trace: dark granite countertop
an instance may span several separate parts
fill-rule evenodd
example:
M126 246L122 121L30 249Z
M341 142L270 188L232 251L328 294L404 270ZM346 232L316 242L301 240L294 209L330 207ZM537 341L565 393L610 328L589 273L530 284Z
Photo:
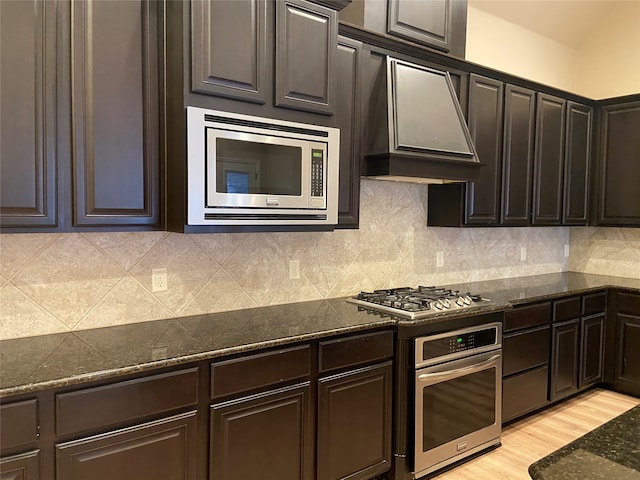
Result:
M536 462L529 467L529 474L533 480L555 480L624 479L629 480L640 479L640 406L636 406L598 428Z
M71 385L195 361L316 339L323 337L400 324L416 325L446 321L455 317L450 314L444 314L416 322L403 322L361 312L343 298L305 302L132 324L104 328L0 341L0 398ZM465 311L464 315L489 313L507 309L513 304L548 299L572 293L578 294L610 286L633 289L640 292L640 280L573 273L561 273L454 285L454 288L481 294L494 301L492 306Z

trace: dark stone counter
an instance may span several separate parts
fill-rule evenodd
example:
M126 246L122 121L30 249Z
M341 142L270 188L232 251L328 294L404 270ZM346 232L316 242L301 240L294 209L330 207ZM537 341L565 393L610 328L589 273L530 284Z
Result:
M592 480L600 479L604 480L621 479L629 480L640 479L640 406L637 406L540 460L529 467L529 474L533 480Z
M399 321L362 312L343 298L305 302L132 324L66 333L23 338L0 341L0 398L71 385L185 363L359 331L405 324L418 325L448 321L456 316L445 313L416 322ZM640 280L572 273L563 273L453 285L456 289L478 293L494 301L492 306L465 311L464 316L507 310L512 304L553 298L571 293L578 294L610 286L615 286L640 291Z

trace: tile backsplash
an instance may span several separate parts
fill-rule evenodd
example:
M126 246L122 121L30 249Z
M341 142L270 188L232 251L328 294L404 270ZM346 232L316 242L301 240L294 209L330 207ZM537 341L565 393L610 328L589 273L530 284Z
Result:
M160 232L42 234L0 234L0 339L4 339L268 305L351 295L361 290L404 285L453 283L539 274L571 270L637 276L640 259L640 229L518 228L481 228L463 229L426 227L426 186L421 185L362 179L360 229L329 232L208 234L191 235ZM155 268L166 268L168 272L168 291L152 293L151 271ZM289 260L299 260L300 279L289 279ZM443 267L436 264L436 252L443 252ZM571 241L571 259L565 257L565 245ZM521 248L526 248L526 260L521 259Z

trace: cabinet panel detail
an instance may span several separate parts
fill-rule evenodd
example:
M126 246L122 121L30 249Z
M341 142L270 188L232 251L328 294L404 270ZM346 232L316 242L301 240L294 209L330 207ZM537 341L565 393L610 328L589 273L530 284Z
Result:
M480 178L476 181L467 183L465 224L497 225L500 220L500 207L502 164L502 146L504 95L504 84L495 80L471 74L470 78L468 123L471 136L474 142L480 162L484 165L480 170Z
M539 366L549 362L550 332L550 327L546 326L532 330L503 335L503 376L505 376Z
M599 382L603 379L604 361L604 331L605 319L604 315L599 315L594 317L584 318L581 321L581 339L579 388L582 388Z
M617 327L618 333L618 340L616 350L618 355L616 380L621 380L635 384L636 390L640 391L640 317L636 317L619 314Z
M617 292L617 312L621 314L625 314L632 315L640 317L640 295L631 293Z
M56 429L58 436L116 424L165 412L170 410L188 406L197 403L198 381L198 368L157 375L56 395Z
M376 361L391 359L393 355L394 336L392 331L385 331L347 337L321 342L319 346L319 371L324 372L335 369L359 365Z
M56 458L57 480L138 480L142 479L169 480L177 479L188 480L195 480L195 445L196 411L104 434L56 445Z
M548 324L551 322L551 302L545 302L543 303L530 305L521 307L517 307L512 310L505 311L504 328L504 332L538 326Z
M309 376L311 371L310 356L310 349L308 345L295 347L247 356L225 361L213 363L211 367L211 398L218 398L299 379L303 379Z
M29 1L0 1L0 99L2 106L0 113L0 222L3 226L54 227L58 225L57 207L56 106L56 2L39 0Z
M313 475L312 470L313 454L311 437L309 383L211 406L210 480L254 479L269 480L310 480Z
M505 92L505 114L504 131L501 223L509 225L528 225L530 221L531 206L534 145L535 92L530 90L507 84Z
M318 480L365 479L384 472L390 468L391 460L391 380L392 372L391 361L384 365L370 367L327 378L320 379L318 393Z
M532 223L538 225L560 225L562 220L563 194L563 183L566 101L549 95L538 93L537 100L536 131L536 139L534 169L534 199Z
M38 435L38 404L36 399L22 401L2 404L0 407L0 447L3 453L8 449L19 447L35 446Z
M570 297L557 300L553 302L553 322L560 322L579 318L581 313L581 301L580 297Z
M398 36L416 42L437 48L448 52L451 47L452 0L433 0L428 2L393 0L388 0L387 30L389 34Z
M606 292L601 292L599 293L589 294L582 296L582 315L587 316L599 313L605 312L607 300L607 296ZM640 300L639 303L639 312L640 314Z
M335 81L333 77L335 68L333 64L337 42L337 25L336 12L324 7L301 0L286 0L276 2L276 52L275 105L325 114L334 114Z
M567 104L567 118L565 139L566 143L564 157L564 189L563 224L570 225L586 225L588 220L590 170L591 166L592 108L570 101Z
M74 225L106 225L127 224L154 225L160 222L159 188L159 113L157 29L158 2L146 1L108 2L84 1L72 3L72 76L71 80L72 110L72 145L74 216Z
M502 417L503 423L530 412L547 404L548 380L548 374L549 370L547 365L503 379L503 402Z
M264 104L267 100L266 81L267 70L266 11L267 2L260 0L236 0L232 1L191 1L192 11L192 60L192 91L251 101Z
M569 395L577 391L578 386L579 338L579 334L580 320L573 320L565 323L553 324L552 329L552 350L550 384L550 400L556 400Z
M39 459L40 455L39 450L33 451L0 459L0 480L37 480L40 478L39 471Z

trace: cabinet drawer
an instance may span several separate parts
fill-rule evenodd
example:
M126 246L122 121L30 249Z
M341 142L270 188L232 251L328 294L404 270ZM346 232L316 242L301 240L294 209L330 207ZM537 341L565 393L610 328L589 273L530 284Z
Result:
M538 326L550 323L551 315L551 303L549 302L542 303L523 307L519 307L509 311L505 312L504 327L503 331L505 332Z
M38 432L37 399L23 401L5 404L0 405L0 444L2 452L19 447L25 447L36 446Z
M509 375L548 363L549 362L550 342L550 327L546 326L533 330L509 334L503 337L503 376Z
M56 431L59 436L117 424L158 414L197 403L198 385L198 368L184 370L141 378L68 393L56 395Z
M582 296L582 315L587 316L604 312L606 308L606 292L602 292L598 293L590 294Z
M553 322L560 322L579 318L581 313L581 306L580 297L572 297L553 301Z
M211 364L211 398L213 399L249 391L294 380L305 378L310 375L310 345L306 345L291 348L263 353Z
M617 312L621 314L640 316L640 295L637 295L629 293L617 292Z
M319 349L319 372L321 373L341 368L355 366L390 359L393 357L393 332L389 331L384 331L351 336L343 338L320 342Z
M503 390L502 419L503 423L516 418L543 406L547 403L548 385L548 366L545 366L520 374L509 377L503 380Z

